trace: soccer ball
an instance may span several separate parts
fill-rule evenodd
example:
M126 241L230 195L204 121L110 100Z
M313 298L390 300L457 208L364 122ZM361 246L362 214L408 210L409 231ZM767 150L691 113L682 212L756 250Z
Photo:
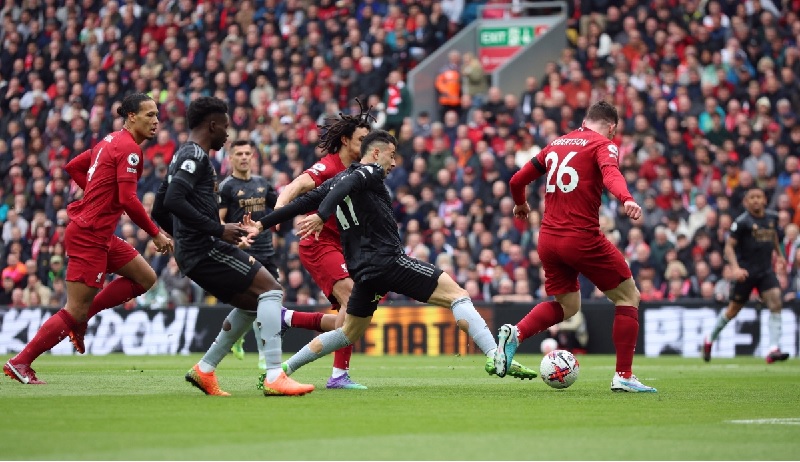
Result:
M558 349L558 341L552 338L547 338L542 341L540 348L542 354L547 354L557 349Z
M542 360L540 366L540 375L543 381L549 386L553 388L561 389L569 387L577 380L579 372L579 365L578 361L573 354L565 350L554 350L545 355Z

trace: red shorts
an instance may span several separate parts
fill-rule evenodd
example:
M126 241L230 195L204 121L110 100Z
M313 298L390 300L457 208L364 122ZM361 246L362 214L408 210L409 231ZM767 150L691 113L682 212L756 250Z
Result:
M558 295L579 291L578 274L581 273L585 276L603 292L616 288L621 283L633 275L621 252L603 235L580 237L567 237L541 233L539 234L538 249L540 259L545 272L545 290L548 295Z
M71 222L65 230L65 250L69 259L67 267L66 280L73 282L80 282L88 286L96 288L103 288L106 274L115 272L139 255L138 251L129 244L120 238L112 235L111 239L97 236Z
M350 277L345 261L344 256L340 247L322 242L318 242L311 246L299 246L299 253L300 261L303 266L310 274L315 282L334 306L334 310L339 308L339 303L333 295L333 288L336 282Z

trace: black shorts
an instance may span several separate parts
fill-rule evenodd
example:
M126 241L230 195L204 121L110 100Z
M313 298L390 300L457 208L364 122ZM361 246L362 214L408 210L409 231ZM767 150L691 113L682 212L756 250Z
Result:
M758 290L760 296L766 291L771 289L781 287L774 272L767 272L749 276L742 282L734 282L731 286L730 296L729 300L738 303L744 303L748 301L754 288Z
M243 293L250 287L257 273L263 266L257 259L238 248L221 240L216 240L213 247L206 256L185 275L205 290L213 295L222 303L229 303L235 294Z
M279 271L277 266L271 257L267 258L256 258L262 265L273 277L277 281L279 281Z
M438 285L438 281L443 271L432 264L402 255L382 273L363 282L355 282L347 307L347 314L359 317L369 317L373 315L380 301L386 293L393 292L404 295L423 303L428 301Z

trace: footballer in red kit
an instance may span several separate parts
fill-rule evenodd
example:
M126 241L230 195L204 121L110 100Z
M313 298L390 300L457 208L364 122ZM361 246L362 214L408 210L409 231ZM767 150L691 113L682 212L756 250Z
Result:
M349 274L344 259L340 236L335 216L331 216L325 223L322 231L317 239L310 237L303 239L299 242L299 255L302 264L312 276L316 283L333 304L338 305L338 301L333 295L333 287L337 281L348 278ZM346 169L346 167L340 158L339 154L329 154L304 172L314 181L314 188Z
M156 282L156 274L139 253L126 242L113 235L123 211L152 237L157 249L162 252L172 251L172 241L149 217L137 196L137 183L142 171L142 156L141 143L155 136L158 125L158 110L154 101L146 94L136 93L126 97L118 109L118 114L125 119L122 130L109 134L93 148L77 156L64 168L84 191L84 197L68 206L70 221L65 232L65 248L69 259L66 273L67 289L67 305L48 319L22 351L3 366L6 375L25 384L42 384L30 366L33 361L68 336L79 353L86 351L83 339L90 318L100 311L123 303L147 291ZM120 276L104 287L106 274L110 272L116 273Z
M517 325L505 324L500 329L495 364L498 375L504 375L519 344L526 339L576 314L581 308L578 274L582 273L616 305L612 337L617 356L616 371L612 378L611 391L656 393L655 388L644 385L632 373L632 362L639 329L638 317L639 293L623 255L599 230L599 216L602 191L604 187L615 197L630 219L641 218L641 208L633 199L619 169L618 148L612 141L617 129L618 117L617 108L602 100L589 108L582 127L553 141L511 178L510 188L515 204L514 213L517 218L526 219L531 209L526 200L526 186L540 177L545 176L545 208L537 247L545 274L545 292L556 300L539 303Z
M360 152L361 142L371 129L370 120L371 116L362 109L362 113L355 115L345 115L327 120L319 145L322 150L328 154L285 187L279 196L275 208L280 208L299 196L314 189L325 181L335 176L361 158ZM318 240L312 236L301 240L299 244L300 262L333 305L333 309L339 310L335 327L340 327L344 324L345 310L339 307L346 307L353 287L353 281L347 269L335 216L331 216L326 222ZM365 389L366 387L351 380L349 376L349 363L352 352L352 346L348 346L334 352L334 364L332 375L327 384L327 388ZM293 327L316 328L301 322L292 324Z

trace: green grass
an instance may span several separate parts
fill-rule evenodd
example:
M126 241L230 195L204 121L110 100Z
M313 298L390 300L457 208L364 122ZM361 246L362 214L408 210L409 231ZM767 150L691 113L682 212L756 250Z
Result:
M324 358L296 373L293 378L317 385L317 391L304 397L263 397L256 389L256 355L248 354L243 362L228 356L219 369L221 386L234 395L229 398L207 397L184 381L183 375L199 357L61 357L45 356L34 364L46 386L23 386L4 377L0 385L0 459L115 460L561 460L787 460L800 458L800 364L796 358L782 364L767 365L759 358L718 359L707 365L698 359L636 357L635 370L642 381L659 389L659 394L615 394L609 391L613 356L582 356L580 378L569 390L554 390L539 382L487 376L481 357L353 357L353 377L371 388L365 391L325 390L331 360ZM728 421L793 417L795 424L735 424ZM538 368L538 356L520 356L519 361Z

